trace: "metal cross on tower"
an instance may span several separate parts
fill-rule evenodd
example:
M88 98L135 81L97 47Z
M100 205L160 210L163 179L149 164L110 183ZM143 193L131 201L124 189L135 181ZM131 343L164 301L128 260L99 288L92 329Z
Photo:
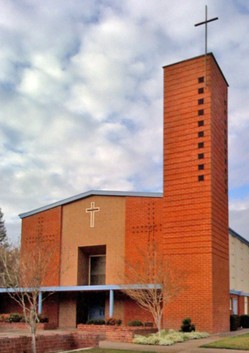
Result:
M218 17L212 18L213 19L208 19L208 9L206 4L205 7L205 21L203 21L199 23L195 24L195 26L199 26L205 24L205 55L207 55L207 46L208 32L208 28L207 24L210 22L217 20L218 20Z

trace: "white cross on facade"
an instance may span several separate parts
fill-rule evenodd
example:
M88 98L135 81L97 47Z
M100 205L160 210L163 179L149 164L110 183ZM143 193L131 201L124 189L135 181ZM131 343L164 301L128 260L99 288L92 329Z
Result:
M90 227L92 228L96 225L94 224L95 218L95 212L99 212L100 211L100 207L96 207L95 204L95 202L91 202L91 206L90 208L86 208L86 213L90 213Z

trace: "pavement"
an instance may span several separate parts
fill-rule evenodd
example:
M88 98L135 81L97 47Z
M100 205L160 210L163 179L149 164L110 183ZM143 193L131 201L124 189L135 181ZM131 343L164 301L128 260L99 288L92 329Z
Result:
M111 342L107 341L101 341L99 345L100 348L119 349L138 351L151 352L177 353L244 353L248 353L248 351L243 350L221 349L205 348L201 348L202 345L217 341L226 337L240 335L244 334L249 333L249 329L241 329L241 330L219 334L211 335L209 337L201 339L185 341L186 342L177 343L171 346L144 345L128 343Z

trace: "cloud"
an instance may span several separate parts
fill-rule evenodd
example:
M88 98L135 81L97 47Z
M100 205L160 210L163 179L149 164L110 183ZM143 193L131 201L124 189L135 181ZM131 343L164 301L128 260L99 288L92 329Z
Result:
M0 0L0 38L1 42L0 63L0 135L1 207L5 215L9 236L17 237L20 231L19 213L92 189L162 191L162 142L163 77L162 66L204 53L204 28L195 28L193 24L203 20L206 1L180 0L175 3L163 0L149 1L126 0L122 1L66 0L8 1ZM229 153L232 223L237 227L236 219L240 220L244 230L247 226L245 215L249 206L244 196L249 184L248 175L248 88L248 63L246 59L249 49L248 41L244 40L249 30L248 9L243 1L207 0L210 17L219 16L219 21L209 24L209 47L215 54L230 85L229 106L230 110ZM246 202L245 208L240 209L238 201Z

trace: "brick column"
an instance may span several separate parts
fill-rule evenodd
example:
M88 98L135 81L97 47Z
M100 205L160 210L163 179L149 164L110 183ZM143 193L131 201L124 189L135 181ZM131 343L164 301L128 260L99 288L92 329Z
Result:
M186 273L186 288L164 312L164 326L179 328L182 320L186 317L191 317L198 330L206 330L210 332L219 332L229 330L229 277L228 244L228 213L227 178L227 83L213 55L208 53L207 57L202 56L164 67L164 187L163 210L163 252L165 256L169 257L176 268Z

